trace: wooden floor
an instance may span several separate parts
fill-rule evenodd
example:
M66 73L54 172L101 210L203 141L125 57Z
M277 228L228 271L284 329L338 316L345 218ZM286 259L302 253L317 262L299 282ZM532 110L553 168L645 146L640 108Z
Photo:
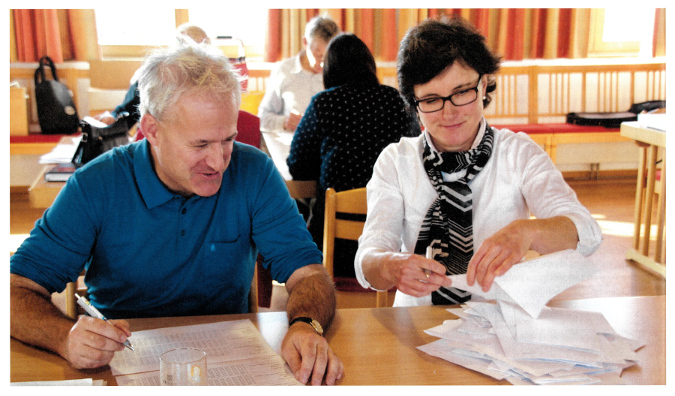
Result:
M601 297L624 296L641 296L662 295L666 293L666 283L664 278L640 267L634 263L625 260L625 253L632 245L632 239L636 183L634 178L627 178L591 180L572 180L568 182L576 192L581 202L588 208L598 221L603 231L604 239L600 249L589 258L600 267L599 273L592 278L576 285L555 297L554 300L566 300ZM28 234L43 211L31 209L27 203L12 203L10 218L10 240L21 239L21 234ZM374 293L338 293L338 304L340 308L350 308L374 306ZM283 285L275 285L271 307L260 311L284 310L287 296Z

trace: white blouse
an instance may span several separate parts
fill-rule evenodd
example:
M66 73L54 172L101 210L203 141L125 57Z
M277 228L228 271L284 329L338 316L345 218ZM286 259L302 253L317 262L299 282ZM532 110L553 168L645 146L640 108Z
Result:
M562 175L542 148L532 141L528 134L495 129L494 145L491 157L485 167L470 183L473 194L473 217L474 245L477 250L483 241L516 219L526 219L531 215L537 218L549 218L562 215L571 219L576 226L579 238L577 249L581 254L590 255L598 248L602 240L601 230L589 212L578 200L575 193L564 180ZM431 183L424 168L422 156L424 145L423 135L413 138L402 138L399 143L389 145L379 156L373 171L373 175L367 186L368 215L355 259L355 270L358 281L363 287L372 288L363 273L362 262L364 255L374 250L394 252L414 252L420 228L429 207L437 197L437 193ZM394 306L431 305L431 296L416 298L397 291ZM443 175L446 180L456 179L459 175ZM483 134L478 134L474 146L481 140Z

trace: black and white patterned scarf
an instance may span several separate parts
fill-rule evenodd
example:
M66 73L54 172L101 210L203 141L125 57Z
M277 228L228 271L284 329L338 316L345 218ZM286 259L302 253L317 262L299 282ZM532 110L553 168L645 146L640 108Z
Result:
M425 255L428 246L433 247L434 259L446 266L446 275L462 274L466 273L469 262L474 253L472 219L472 192L468 184L484 167L491 156L494 140L494 131L485 123L486 130L480 143L473 149L462 152L447 152L439 153L431 148L425 134L423 158L425 169L432 184L438 193L438 197L431 205L422 224L415 249L416 254ZM456 304L465 302L471 298L470 293L459 289L442 287L437 291L432 293L432 304ZM443 180L442 172L452 174L463 171L467 172L456 181L448 182Z

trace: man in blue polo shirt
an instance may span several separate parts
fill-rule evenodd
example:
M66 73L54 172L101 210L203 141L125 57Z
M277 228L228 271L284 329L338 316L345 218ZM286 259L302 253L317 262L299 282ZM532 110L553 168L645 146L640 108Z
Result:
M150 54L143 65L139 79L141 127L146 139L105 153L81 168L71 177L55 201L38 222L28 238L10 259L11 335L19 340L57 352L77 368L91 368L106 365L131 334L124 318L239 313L246 312L257 252L261 253L275 280L286 284L289 294L287 309L291 324L282 344L282 355L301 383L332 384L343 375L343 365L322 337L319 325L328 326L335 311L335 296L331 280L321 264L322 258L271 159L257 149L235 142L238 109L241 100L238 78L219 50L189 42ZM64 290L66 283L74 281L84 268L91 303L110 319L110 323L83 315L75 322L63 316L50 300L50 294Z

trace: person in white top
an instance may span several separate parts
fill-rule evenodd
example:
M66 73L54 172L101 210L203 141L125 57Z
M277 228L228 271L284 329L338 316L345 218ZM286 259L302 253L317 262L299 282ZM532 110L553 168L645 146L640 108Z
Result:
M307 23L303 40L303 49L296 55L279 63L270 74L269 86L259 106L258 113L261 123L261 129L265 131L285 130L294 132L312 98L316 94L324 90L322 74L323 64L323 59L328 43L339 32L339 28L334 21L329 18L319 16L312 19Z
M379 156L367 187L368 215L355 260L356 277L363 287L381 290L397 289L394 306L462 303L471 297L469 293L452 287L448 274L466 273L468 285L479 284L483 290L489 290L495 277L502 275L521 260L531 250L545 254L567 249L576 249L586 256L598 249L602 239L600 228L587 209L582 206L546 153L525 134L490 128L482 113L497 85L493 75L499 70L499 58L490 53L481 34L462 19L425 20L410 30L401 42L397 63L400 92L409 106L414 108L425 131L418 137L401 139L399 143L389 145ZM429 248L433 259L425 258Z

